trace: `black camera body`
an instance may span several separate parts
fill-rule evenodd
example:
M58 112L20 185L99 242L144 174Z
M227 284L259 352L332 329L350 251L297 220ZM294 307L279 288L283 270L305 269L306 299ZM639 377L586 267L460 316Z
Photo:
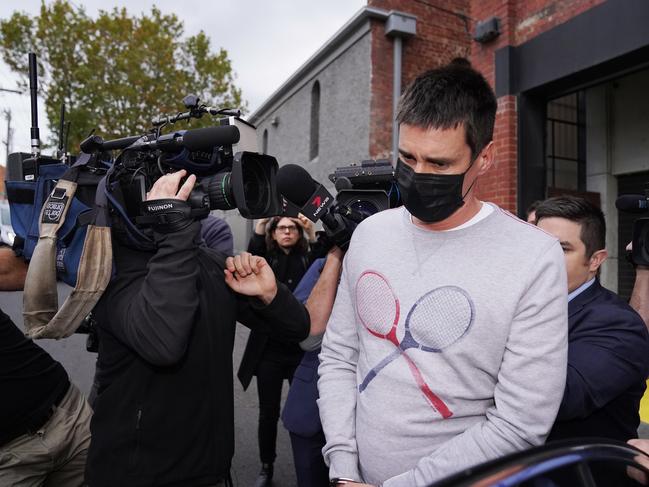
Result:
M216 209L228 210L237 208L244 218L261 218L278 214L281 210L281 201L274 181L279 165L274 157L257 153L255 128L237 116L219 119L218 125L199 129L177 131L161 135L155 132L135 139L131 137L106 142L96 140L89 144L88 139L82 143L82 150L122 149L114 162L111 179L118 181L128 217L136 217L147 194L157 179L168 172L182 169L197 176L197 183L188 200L192 208L210 210Z
M329 177L330 181L334 183L337 191L335 201L327 213L322 219L328 237L343 250L347 249L356 226L366 218L378 212L401 205L393 167L389 160L382 160L364 160L359 164L338 167Z
M394 169L389 160L385 159L365 160L359 164L352 164L336 168L334 172L329 175L329 180L334 183L337 191L336 201L338 205L345 206L367 217L375 213L401 204L395 177Z
M627 252L627 257L633 264L638 265L649 266L649 216L643 218L639 218L633 222L632 245L631 253ZM649 211L649 184L644 195L636 194L629 194L619 196L616 201L616 206L618 210L629 213L645 213Z
M289 164L282 167L278 175L278 186L284 200L284 216L293 217L300 213L314 222L321 220L329 240L344 250L348 247L352 234L357 225L366 218L377 212L401 205L400 197L393 167L388 160L363 160L360 165L356 164L338 167L329 177L337 189L337 195L335 199L324 186L313 180L304 168L295 164Z

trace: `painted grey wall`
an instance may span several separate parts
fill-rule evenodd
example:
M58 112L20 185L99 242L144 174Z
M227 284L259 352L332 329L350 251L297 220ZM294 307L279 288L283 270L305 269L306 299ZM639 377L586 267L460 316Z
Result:
M610 258L603 264L601 277L602 285L616 292L618 281L618 212L614 205L617 197L617 175L629 174L649 170L649 98L645 96L646 88L649 84L649 70L645 70L586 90L587 191L600 192L602 208L605 215L607 226L606 245Z
M611 170L612 164L611 149L612 143L610 129L613 123L611 109L611 85L607 83L587 90L586 95L586 190L600 193L602 211L606 220L606 247L609 253L609 258L602 264L600 279L603 286L613 291L617 291L618 285L618 214L614 204L617 197L617 181Z
M612 172L616 175L626 174L649 170L649 98L646 93L649 85L649 69L616 80L612 85L613 95L613 120L612 143L613 161Z
M262 151L264 130L268 130L268 144L267 153L277 158L280 166L290 163L302 165L314 179L324 184L333 194L334 188L327 176L337 167L359 162L369 157L370 91L371 59L369 23L367 23L339 49L320 63L301 80L293 91L265 112L256 114L258 146ZM319 154L315 159L309 160L310 144L311 91L316 80L320 85ZM234 235L234 246L237 251L246 249L252 226L235 211L213 213L228 220Z
M268 153L276 157L281 165L291 163L303 165L313 178L334 189L327 177L336 167L367 159L369 150L370 84L370 36L368 31L334 59L309 73L301 87L286 99L261 116L257 124L258 143L261 148L264 130L268 130ZM312 87L317 80L320 85L320 132L318 157L309 161L310 135L311 97ZM273 126L273 119L278 123Z

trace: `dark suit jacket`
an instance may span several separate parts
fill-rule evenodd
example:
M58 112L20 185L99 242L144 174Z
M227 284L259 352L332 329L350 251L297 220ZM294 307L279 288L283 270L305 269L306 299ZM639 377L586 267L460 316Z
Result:
M314 351L306 352L301 362L295 371L292 382L282 414L282 420L285 427L289 432L305 437L312 437L322 430L317 403L318 395L317 385L319 360L318 356L320 349Z
M569 302L569 339L567 384L557 419L547 441L569 438L594 436L615 439L623 441L637 437L637 428L639 424L639 403L645 389L645 383L649 369L649 335L642 319L629 305L614 293L602 287L597 279L590 287Z

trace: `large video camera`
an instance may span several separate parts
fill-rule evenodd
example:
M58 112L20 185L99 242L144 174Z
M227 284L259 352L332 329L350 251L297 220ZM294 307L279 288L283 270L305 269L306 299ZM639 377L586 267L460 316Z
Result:
M649 266L649 217L635 219L633 224L632 249L630 257L631 261L636 265ZM645 189L645 195L631 194L622 195L616 199L616 206L618 210L630 213L645 213L649 211L649 187Z
M283 166L279 171L277 177L278 188L284 199L284 214L289 217L301 213L314 222L321 220L328 238L345 251L348 247L352 234L357 225L366 218L376 213L401 204L400 196L394 173L394 169L389 160L365 160L358 164L353 164L336 168L329 178L336 188L337 194L335 199L323 185L313 180L306 170L300 166L291 164Z
M210 107L200 103L198 97L189 94L183 101L188 111L171 117L163 116L152 120L153 128L150 133L140 136L133 136L107 141L96 135L90 136L80 144L82 152L96 154L114 150L122 150L113 163L111 181L118 181L128 216L137 215L146 196L155 181L166 173L181 169L197 176L198 181L188 200L192 209L203 209L207 212L214 209L227 210L237 208L244 218L260 218L278 214L281 210L281 200L276 190L275 178L279 165L274 157L257 153L255 128L240 118L238 111ZM162 134L164 128L179 121L202 117L205 113L218 117L218 125L190 130L177 130Z

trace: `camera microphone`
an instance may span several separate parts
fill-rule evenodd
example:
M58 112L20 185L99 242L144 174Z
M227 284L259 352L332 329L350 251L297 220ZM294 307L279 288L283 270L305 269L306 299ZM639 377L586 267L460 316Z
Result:
M299 211L313 222L317 222L321 218L325 224L329 208L335 203L334 198L323 185L314 181L306 170L300 166L295 164L288 164L281 167L277 174L277 186L278 190L288 201L301 208Z
M217 126L187 130L180 138L179 144L191 151L209 150L216 146L231 145L239 142L240 138L240 133L238 128L232 124L225 126Z
M616 199L615 205L618 210L631 213L643 213L649 211L649 204L646 196L638 194L628 194L626 195L622 195Z
M165 134L157 138L149 139L138 136L133 136L105 141L101 136L92 135L80 143L81 152L92 153L107 150L119 150L123 149L177 151L185 148L191 151L209 151L216 147L238 143L240 139L239 129L233 125L214 126Z

